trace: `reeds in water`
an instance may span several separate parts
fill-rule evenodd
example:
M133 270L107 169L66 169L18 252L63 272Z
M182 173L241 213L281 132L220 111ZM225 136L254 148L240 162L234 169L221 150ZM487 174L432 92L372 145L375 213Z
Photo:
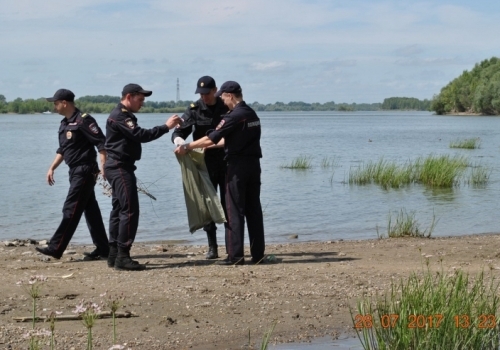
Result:
M364 349L370 350L379 349L403 350L412 349L426 350L443 349L473 349L498 350L500 345L499 330L499 321L496 316L499 307L498 284L491 279L486 280L483 272L475 278L469 278L469 275L459 270L451 275L442 272L433 273L428 269L422 275L412 274L406 281L402 280L398 283L392 283L391 290L383 300L365 300L358 302L356 315L352 315L355 327Z
M451 141L449 145L450 148L473 149L477 149L480 148L481 141L480 138L471 138L467 139L463 139L461 140L459 139Z
M402 186L418 183L434 187L452 187L459 184L463 181L471 183L478 183L485 184L489 178L489 173L488 169L477 166L483 170L472 170L468 181L464 177L468 166L468 161L465 156L457 155L454 156L446 155L439 156L431 155L426 157L420 157L413 161L409 161L401 165L395 162L386 161L383 158L376 162L371 161L355 169L351 168L349 175L349 184L356 184L361 185L373 183L378 184L386 188L398 188Z
M426 229L421 229L419 224L415 216L415 212L410 212L408 213L405 209L401 209L398 213L394 221L391 214L389 214L388 221L388 226L387 233L389 238L410 237L429 238L433 231L437 222L434 214L430 226Z
M289 164L284 164L279 167L283 168L290 169L304 170L309 169L312 167L311 162L312 164L311 158L308 156L300 156L296 158Z

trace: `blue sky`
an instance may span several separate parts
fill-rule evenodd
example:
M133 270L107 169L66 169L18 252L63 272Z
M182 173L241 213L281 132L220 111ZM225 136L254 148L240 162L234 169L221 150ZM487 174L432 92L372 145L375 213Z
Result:
M212 75L220 86L225 80L236 80L241 84L246 102L272 103L282 101L369 103L382 102L384 98L396 96L430 98L450 81L482 60L498 56L500 25L498 18L500 4L495 1L473 1L255 0L180 1L148 0L135 1L121 0L44 0L0 0L0 29L2 69L0 73L0 92L9 100L51 96L60 87L72 89L78 97L85 95L119 95L124 84L134 82L154 91L150 101L176 100L176 79L180 79L180 99L195 100L196 80L203 75Z

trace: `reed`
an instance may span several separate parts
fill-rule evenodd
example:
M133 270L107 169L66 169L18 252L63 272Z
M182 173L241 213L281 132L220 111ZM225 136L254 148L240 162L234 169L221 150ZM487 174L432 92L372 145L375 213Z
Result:
M413 161L408 161L401 165L394 162L387 161L382 158L376 162L371 161L355 169L351 168L349 174L349 184L356 184L361 185L373 183L378 184L386 188L397 188L408 185L418 183L434 187L452 187L459 184L463 179L464 174L468 166L467 158L459 155L455 156L443 155L445 156L437 156L432 155L425 157L420 157ZM480 173L477 173L475 179L481 179ZM482 176L482 179L486 181L490 178Z
M480 138L470 138L466 139L459 139L451 141L449 145L450 148L472 149L476 149L480 148L481 141Z
M468 183L473 185L476 186L483 186L487 184L489 180L491 173L491 169L484 167L480 165L475 165L477 166L472 166L469 177Z
M328 156L326 156L322 159L321 164L321 168L327 169L330 168L337 167L339 164L339 160L334 157Z
M419 224L415 217L415 212L407 212L406 209L401 209L396 216L394 222L391 214L389 214L388 219L388 226L387 233L389 238L410 237L429 238L433 231L437 222L434 214L430 225L427 229L423 230L421 229Z
M475 278L469 278L469 275L459 270L450 275L443 272L432 273L427 265L427 269L421 276L414 273L405 281L393 282L390 291L383 299L373 300L365 299L357 303L357 314L351 313L356 330L364 349L395 350L417 349L421 350L440 349L474 349L497 350L500 344L499 335L499 321L495 315L499 307L498 284L491 279L486 280L483 272Z
M281 168L292 169L302 170L306 170L312 168L311 162L312 164L311 158L308 156L300 156L294 159L293 159L291 163L289 164L285 164L281 165Z

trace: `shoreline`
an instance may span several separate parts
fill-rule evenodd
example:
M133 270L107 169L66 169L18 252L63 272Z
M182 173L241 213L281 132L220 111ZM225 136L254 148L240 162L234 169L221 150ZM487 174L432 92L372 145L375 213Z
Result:
M324 242L293 242L267 245L265 253L276 258L274 263L227 267L214 265L214 260L204 260L205 247L174 244L170 241L135 242L131 256L148 265L147 271L127 272L111 270L103 260L87 262L82 261L82 252L94 249L88 245L71 245L60 260L50 259L35 252L33 246L0 246L0 263L4 276L0 294L0 344L17 349L25 348L28 342L21 335L31 327L31 323L15 323L13 317L30 316L30 297L15 283L34 275L50 276L41 286L43 295L37 302L39 316L43 310L58 310L68 315L82 299L98 301L101 294L124 293L125 299L119 311L130 311L138 317L117 319L118 343L134 349L243 349L248 342L249 332L252 345L259 344L274 320L278 322L271 338L271 343L298 342L325 336L335 339L342 334L355 335L349 308L356 308L356 301L364 297L382 296L396 282L424 268L425 261L429 260L431 270L450 272L460 269L473 275L483 270L500 279L500 233L489 233L450 237L379 239L330 241ZM87 333L80 321L58 321L56 325L57 348L80 349L84 347ZM93 330L94 349L109 349L111 345L111 319L99 319ZM37 327L48 328L47 323L37 323ZM224 246L219 246L219 253L224 252ZM247 246L244 252L249 255Z

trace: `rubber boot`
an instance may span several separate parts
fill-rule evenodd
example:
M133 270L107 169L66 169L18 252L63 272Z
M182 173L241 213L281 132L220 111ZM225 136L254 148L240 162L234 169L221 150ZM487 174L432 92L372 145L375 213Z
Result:
M116 243L110 243L109 246L109 251L108 255L107 262L108 267L113 268L115 265L115 261L117 257L118 252L117 245Z
M216 231L210 231L212 232L207 232L208 241L209 249L207 253L206 254L206 259L215 259L219 258L218 253L218 248L216 235Z
M145 270L146 266L142 264L140 264L136 261L132 260L130 256L130 248L120 247L118 247L118 253L115 261L115 265L114 266L115 270L121 270L136 271Z

